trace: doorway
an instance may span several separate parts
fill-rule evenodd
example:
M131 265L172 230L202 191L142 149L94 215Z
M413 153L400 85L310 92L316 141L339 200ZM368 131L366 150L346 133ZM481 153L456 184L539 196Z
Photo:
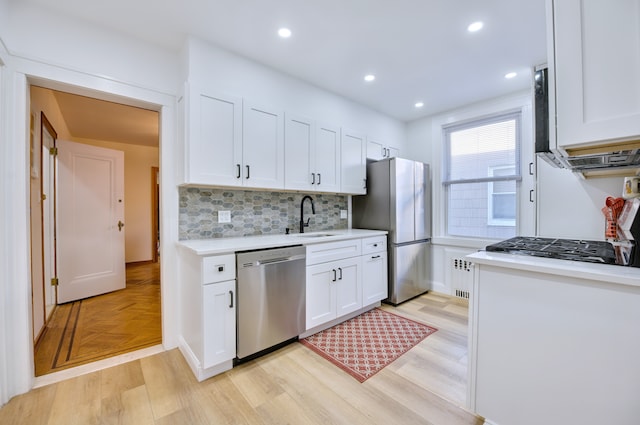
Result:
M34 358L41 357L42 352L56 352L58 357L50 370L70 367L134 350L162 342L160 307L160 268L155 255L157 244L150 241L158 238L152 228L159 228L158 209L159 202L158 181L152 182L149 173L149 166L159 167L158 113L134 107L31 85L31 104L32 116L39 111L48 115L55 126L58 138L95 146L122 150L129 161L125 166L125 174L129 174L125 183L125 220L128 239L126 245L126 260L127 288L113 293L57 305L41 329L33 329L34 336L40 335L34 350ZM140 330L126 342L108 341L107 334L116 335L121 328ZM136 140L136 134L155 134L155 140ZM149 125L148 120L139 117L155 115L155 122ZM42 260L32 252L32 264L39 264ZM33 311L40 311L39 300L34 299ZM104 341L104 350L91 341ZM137 172L140 168L146 169L145 179ZM139 309L142 304L150 308L142 314ZM66 345L67 351L62 362L60 355ZM47 368L36 367L36 375ZM128 309L133 314L119 314ZM56 344L51 345L51 339L56 339ZM150 185L156 190L149 192ZM43 256L48 255L43 247Z

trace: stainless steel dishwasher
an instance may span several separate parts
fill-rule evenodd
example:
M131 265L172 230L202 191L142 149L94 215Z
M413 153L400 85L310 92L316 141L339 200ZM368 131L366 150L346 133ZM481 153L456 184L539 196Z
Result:
M305 329L306 312L305 307L305 267L306 249L302 246L296 246L240 253L236 254L237 274L237 361L247 360L261 354L265 351L297 338Z

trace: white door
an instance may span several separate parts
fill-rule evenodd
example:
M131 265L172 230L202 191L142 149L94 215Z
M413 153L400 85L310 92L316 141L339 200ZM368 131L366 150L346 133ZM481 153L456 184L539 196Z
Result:
M58 295L58 302L63 303L125 288L124 231L124 152L58 140L58 276L59 280Z

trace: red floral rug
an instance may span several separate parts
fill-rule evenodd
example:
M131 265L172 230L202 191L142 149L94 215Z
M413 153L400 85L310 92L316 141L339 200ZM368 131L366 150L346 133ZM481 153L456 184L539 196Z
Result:
M365 381L431 334L437 331L437 329L376 308L342 323L301 340L301 343L336 365L361 382Z

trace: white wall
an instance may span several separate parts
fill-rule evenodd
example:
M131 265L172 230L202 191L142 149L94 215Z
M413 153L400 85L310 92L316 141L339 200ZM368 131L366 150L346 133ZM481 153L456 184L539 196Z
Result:
M124 81L137 86L166 93L175 93L179 73L178 52L172 52L142 41L103 29L92 23L80 21L60 15L56 12L21 2L10 2L8 9L8 25L2 36L11 54L72 70L77 70L94 75L98 75L107 80Z
M549 237L592 240L605 240L605 220L601 210L608 196L617 197L622 196L623 177L615 177L583 179L569 170L553 168L543 160L539 160L537 164L538 178L538 236Z
M0 60L8 65L3 70L0 103L0 160L2 176L0 183L1 216L0 273L0 405L16 394L28 391L34 383L33 356L33 343L31 339L31 304L29 254L28 124L29 110L28 86L35 84L79 94L146 107L160 112L161 152L160 156L161 186L162 299L171 301L179 298L177 278L175 245L178 239L178 192L175 178L176 118L175 93L178 64L177 57L149 45L104 32L79 23L60 19L54 15L30 9L14 1L8 9L7 26L0 26ZM163 344L167 349L177 346L178 303L162 302Z
M189 82L210 90L250 99L260 104L272 105L323 122L348 128L365 134L369 137L399 147L402 154L406 137L404 123L367 108L361 105L255 62L236 55L195 38L189 38L187 49Z

